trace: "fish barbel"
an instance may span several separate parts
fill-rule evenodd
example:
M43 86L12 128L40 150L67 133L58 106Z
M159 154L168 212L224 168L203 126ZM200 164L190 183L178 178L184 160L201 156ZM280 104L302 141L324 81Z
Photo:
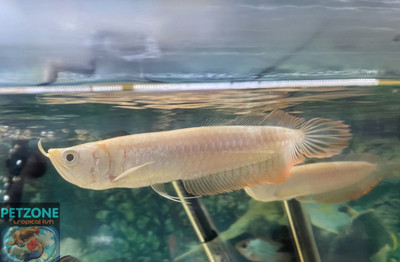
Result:
M129 135L65 148L49 149L47 154L43 149L39 140L40 151L49 158L56 169L65 180L80 187L99 190L119 187L130 188L137 188L181 180L189 193L196 195L208 195L226 192L264 183L280 183L288 179L290 167L303 161L307 157L323 158L338 154L346 145L351 136L347 125L340 121L318 118L305 121L304 119L292 116L282 111L274 111L261 119L244 117L215 126L206 126L158 132Z
M267 184L246 188L245 191L253 198L257 200L266 202L280 200L286 200L294 198L305 201L310 200L325 203L337 203L350 201L356 199L369 192L383 177L382 168L378 168L377 164L364 161L341 161L337 162L325 162L295 166L292 168L290 177L284 182L280 184Z

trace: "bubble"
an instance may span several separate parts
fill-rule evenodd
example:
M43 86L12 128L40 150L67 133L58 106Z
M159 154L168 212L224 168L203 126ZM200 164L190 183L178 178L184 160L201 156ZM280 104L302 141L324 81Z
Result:
M48 139L49 138L53 138L54 136L54 131L48 131L47 134Z
M13 177L12 181L14 182L18 182L21 181L21 177L17 176Z
M8 131L9 127L9 126L4 125L0 125L0 132L4 132Z
M75 132L75 133L79 135L85 135L89 133L87 130L78 129L73 131Z

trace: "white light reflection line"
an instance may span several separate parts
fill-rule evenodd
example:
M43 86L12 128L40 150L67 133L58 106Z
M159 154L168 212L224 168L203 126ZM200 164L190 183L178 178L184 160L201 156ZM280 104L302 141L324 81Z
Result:
M190 83L168 83L164 84L156 83L129 83L104 85L100 84L92 85L71 85L61 86L39 87L32 86L24 87L0 87L0 95L15 94L36 94L67 93L79 93L102 92L130 91L147 92L182 91L220 90L243 89L261 89L276 88L299 87L320 87L343 86L376 86L391 80L380 80L373 78L361 78L359 79L338 79L316 80L294 80L272 81L248 81L244 82ZM393 84L399 84L400 81L393 80Z

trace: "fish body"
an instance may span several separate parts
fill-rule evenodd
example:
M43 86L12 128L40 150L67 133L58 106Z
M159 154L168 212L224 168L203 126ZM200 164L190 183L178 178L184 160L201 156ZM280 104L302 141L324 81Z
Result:
M253 125L212 126L198 127L168 131L138 134L113 138L101 141L88 143L68 148L50 149L46 154L62 177L68 181L81 187L99 190L120 187L137 188L179 180L183 181L188 192L197 195L207 195L231 191L237 189L262 183L281 183L287 179L291 166L301 162L307 157L326 157L339 153L345 147L350 136L347 126L340 121L335 121L324 119L314 119L305 123L302 119L291 116L281 111L276 111L268 115L259 126ZM316 141L309 141L314 135L323 137ZM275 125L261 125L271 123ZM285 127L287 124L293 128ZM320 135L319 128L323 130Z
M90 168L95 167L86 171L90 174L87 185L96 187L93 189L105 189L113 187L141 187L178 180L188 180L225 170L230 166L230 170L274 158L282 161L285 168L289 159L285 159L276 152L288 150L298 137L295 130L285 129L277 127L272 128L260 127L203 127L125 136L86 144L67 149L78 152L80 158L86 154L91 163ZM149 163L148 165L135 171L135 174L111 183L117 176L125 171ZM52 148L48 153L61 155L61 151ZM98 181L94 175L100 174L105 181ZM270 178L266 177L265 182L276 179L272 173ZM282 135L282 131L289 133Z
M235 245L235 246L239 253L243 255L247 259L250 261L261 262L287 262L291 261L292 254L284 252L278 252L282 248L282 244L274 241L262 238L253 238L251 239L247 239L240 242Z
M339 209L344 207L344 204L330 204L310 203L306 203L302 205L305 209L311 220L312 225L325 231L337 234L347 225L351 222L351 218L346 214L342 212L338 212Z
M378 165L364 161L340 161L338 162L325 162L296 166L292 168L290 177L284 183L269 185L260 185L245 189L248 194L255 199L266 202L270 201L283 200L308 196L315 196L316 199L320 198L326 200L320 202L339 202L348 201L358 197L366 193L374 186L378 183L381 178L380 174L376 172Z

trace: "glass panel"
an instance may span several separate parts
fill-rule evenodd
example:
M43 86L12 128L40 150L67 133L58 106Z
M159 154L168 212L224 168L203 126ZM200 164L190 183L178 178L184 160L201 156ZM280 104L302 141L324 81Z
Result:
M3 1L0 17L0 40L2 52L0 62L0 84L4 86L14 85L56 84L109 81L155 81L178 82L269 79L352 78L367 77L398 78L399 74L396 70L399 66L398 20L399 4L395 1L317 1L227 1L199 2L153 1L115 1L111 4L107 1L86 2L74 1L63 3L52 1L43 1L33 4L28 1Z
M205 2L157 1L100 1L92 2L70 1L63 3L53 1L29 2L4 0L0 12L0 154L1 195L4 203L16 202L39 203L58 202L61 208L61 256L74 256L82 262L169 261L226 261L228 256L231 261L300 261L293 236L298 234L300 241L313 241L312 236L303 233L305 228L295 228L292 233L281 201L293 198L299 200L309 216L321 261L398 261L399 211L398 194L400 118L399 87L399 3L395 1L224 1ZM342 121L349 126L352 136L348 145L342 141L333 144L344 149L328 156L323 154L324 146L344 134L312 133L310 143L302 148L288 149L282 155L303 154L308 156L288 168L287 180L265 185L267 198L253 200L242 190L200 198L218 237L207 242L210 252L207 256L181 204L162 197L149 187L93 190L77 187L75 177L62 176L38 150L37 142L41 138L44 149L62 148L124 135L163 131L221 123L245 116L250 118L240 124L254 124L276 108L305 119L320 118ZM16 239L8 241L12 247L3 251L8 254L30 250L29 256L37 255L41 245L31 240L41 232L34 229L14 234ZM309 151L320 152L320 160L308 155ZM257 153L255 158L272 153L270 149ZM262 124L287 124L277 119ZM273 169L277 159L272 158L267 167ZM332 164L336 165L333 171L320 171ZM329 138L319 143L313 144L320 136ZM351 169L348 162L361 167ZM293 219L299 218L299 213L293 212ZM209 159L203 164L209 164L217 159ZM262 167L251 164L246 169ZM315 164L321 164L323 168L315 169ZM136 82L150 82L142 86ZM304 167L308 172L299 172Z
M363 161L377 161L379 168L391 163L385 171L388 175L369 193L358 200L337 206L305 205L310 215L322 261L336 261L345 257L347 261L359 261L354 250L363 258L380 257L397 258L397 223L396 192L398 169L396 169L398 136L398 86L388 87L370 87L296 88L257 90L239 90L156 93L119 92L115 93L16 95L1 96L1 156L3 164L13 156L15 142L27 141L25 154L40 156L36 144L38 138L42 138L44 149L64 147L126 134L168 130L201 125L215 119L226 119L250 112L264 115L276 107L305 118L320 117L342 120L351 127L353 137L348 148L344 150L342 155L332 159L322 159L317 162L328 162L351 159L353 154ZM52 166L48 164L46 173L37 179L25 179L22 201L28 202L48 202L55 201L61 203L61 255L72 255L83 261L101 260L106 261L131 261L135 259L139 261L168 261L184 255L199 247L199 242L180 204L160 197L149 188L127 189L115 189L96 191L76 187L63 179ZM264 203L252 200L243 192L236 192L202 198L220 236L230 247L230 251L238 261L246 261L240 250L241 241L258 240L249 245L272 246L281 255L297 256L280 202ZM41 176L40 169L30 162L28 177ZM15 174L8 169L18 162L8 161L9 168L2 168L2 176L12 178ZM4 194L11 198L16 197L10 193L10 178L3 180ZM352 244L351 249L347 250L349 240ZM308 164L317 160L306 160Z

